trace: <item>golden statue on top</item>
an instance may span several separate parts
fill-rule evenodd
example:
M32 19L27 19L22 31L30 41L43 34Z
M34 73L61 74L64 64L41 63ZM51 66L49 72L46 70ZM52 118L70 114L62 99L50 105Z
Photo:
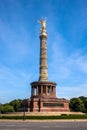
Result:
M39 22L42 26L40 30L42 32L46 32L46 20L38 20L38 24Z

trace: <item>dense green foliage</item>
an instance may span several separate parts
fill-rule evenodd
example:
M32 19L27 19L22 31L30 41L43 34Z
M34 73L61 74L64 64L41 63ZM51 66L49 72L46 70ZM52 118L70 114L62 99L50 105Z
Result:
M9 103L10 105L14 107L15 112L17 112L21 106L21 102L22 102L19 98L18 100L14 100Z
M70 99L70 104L69 102L70 109L71 111L78 112L82 112L87 113L87 97L86 97L80 96L82 97L74 98Z
M1 105L0 109L1 113L15 112L13 111L15 111L13 106L12 106L8 104L4 104L6 105Z
M53 120L58 119L87 119L87 114L81 115L70 115L64 114L62 115L58 116L60 115L56 116L25 116L25 118L22 116L0 116L0 119L11 119L15 120L13 119L20 120L29 119L29 120L33 119L34 120L45 120L43 119L47 120L46 119L52 120L55 119Z
M24 109L27 110L24 108L27 108L28 102L28 100L26 99L22 100L18 99L19 100L14 100L9 103L4 104L0 104L0 112L3 113L15 112L24 111Z

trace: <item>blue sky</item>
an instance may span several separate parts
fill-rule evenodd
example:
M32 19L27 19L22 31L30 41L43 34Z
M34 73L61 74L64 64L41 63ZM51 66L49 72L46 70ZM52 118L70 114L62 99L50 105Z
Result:
M69 99L73 97L83 96L87 96L87 0L42 0L44 1L38 0L0 0L0 102L3 103L11 101L11 100L21 98L19 99L29 98L31 91L30 83L33 81L38 81L39 75L39 57L40 49L39 51L40 43L39 37L40 29L40 25L36 22L43 17L47 17L47 28L48 38L47 42L48 52L48 69L49 81L53 81L57 83L57 97L61 98L61 97Z

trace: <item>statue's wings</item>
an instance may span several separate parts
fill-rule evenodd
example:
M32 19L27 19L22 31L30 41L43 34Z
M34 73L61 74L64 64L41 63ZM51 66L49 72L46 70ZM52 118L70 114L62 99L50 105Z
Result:
M38 20L38 23L42 24L42 20Z

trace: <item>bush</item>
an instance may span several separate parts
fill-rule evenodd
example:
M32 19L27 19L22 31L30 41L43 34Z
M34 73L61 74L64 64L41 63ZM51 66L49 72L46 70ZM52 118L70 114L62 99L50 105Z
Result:
M64 116L64 114L60 116L24 116L26 117L22 116L0 116L0 119L8 119L15 120L13 119L18 120L22 120L26 119L33 120L31 119L36 120L45 120L43 119L47 120L46 119L50 120L61 119L87 119L87 114L81 115L67 115L65 114Z
M82 97L74 98L70 99L70 104L69 102L70 110L73 111L78 112L82 112L87 113L87 97L86 97L80 96Z
M10 105L6 104L7 105L1 105L0 109L1 111L1 113L5 113L14 112L14 107Z

